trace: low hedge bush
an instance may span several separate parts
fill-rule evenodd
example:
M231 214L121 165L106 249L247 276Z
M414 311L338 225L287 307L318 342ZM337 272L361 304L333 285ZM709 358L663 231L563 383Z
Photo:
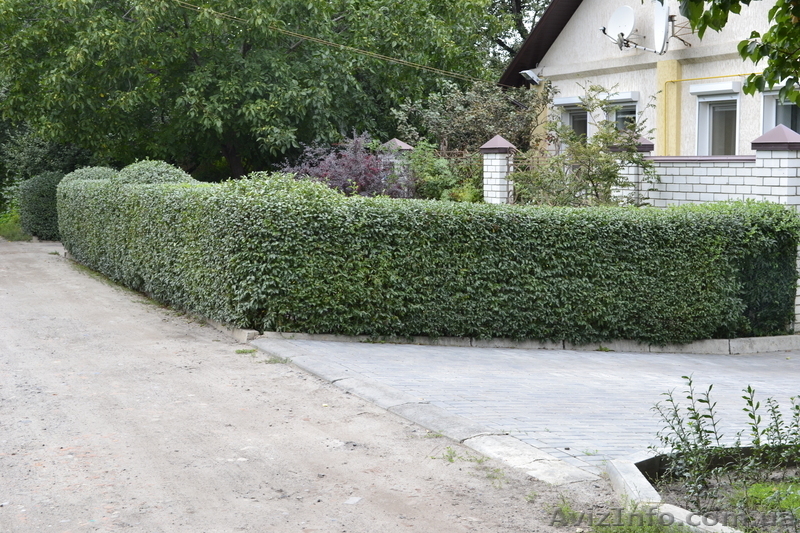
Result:
M137 184L74 180L61 185L58 198L62 239L69 252L83 263L171 305L241 327L269 330L371 335L497 337L594 342L621 338L663 344L742 334L785 333L793 318L798 215L774 203L711 204L662 210L651 208L543 208L346 197L319 184L279 175L255 174L244 180L212 185L191 183Z
M59 240L57 204L56 203L56 194L57 186L64 176L63 172L44 172L20 183L17 193L20 223L24 231L43 240Z

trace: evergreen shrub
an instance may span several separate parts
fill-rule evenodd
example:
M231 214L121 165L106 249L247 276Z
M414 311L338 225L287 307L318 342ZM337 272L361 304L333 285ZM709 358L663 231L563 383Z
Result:
M127 166L120 171L114 178L117 183L139 183L143 184L148 183L186 183L195 181L189 174L182 170L163 161L143 160Z
M60 172L44 172L22 182L19 186L17 191L20 223L24 231L43 240L59 240L58 221L58 216L56 204L56 189L64 174Z
M798 222L797 214L773 203L731 203L669 208L549 208L347 197L319 183L293 180L290 176L256 173L247 179L212 185L192 183L119 184L111 180L73 180L60 186L58 199L62 238L67 250L82 263L170 305L243 328L321 333L412 336L417 335L557 340L581 343L625 338L659 345L735 335L785 333L793 318Z

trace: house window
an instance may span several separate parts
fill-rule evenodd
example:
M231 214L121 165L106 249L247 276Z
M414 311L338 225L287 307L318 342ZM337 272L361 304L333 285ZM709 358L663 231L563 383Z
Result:
M584 110L568 111L568 122L570 126L575 132L577 134L585 138L588 137L588 113Z
M740 82L721 82L717 83L690 86L690 93L697 96L698 103L697 150L698 155L736 155L738 143L738 107Z
M737 101L732 102L716 103L710 103L708 112L710 116L709 134L709 140L710 150L708 155L735 155L736 149Z
M779 124L782 124L796 132L800 133L800 109L797 105L787 101L781 102L777 92L764 94L763 107L764 112L763 121L763 132L765 133Z
M632 128L636 122L636 105L624 105L615 111L614 118L618 130L623 131Z
M777 102L776 107L775 120L776 124L783 124L796 132L800 132L798 125L798 117L800 110L797 105L789 102Z

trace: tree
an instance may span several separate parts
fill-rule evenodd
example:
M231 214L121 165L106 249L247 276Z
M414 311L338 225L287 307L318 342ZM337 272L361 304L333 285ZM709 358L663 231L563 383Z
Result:
M488 37L498 23L488 11L488 0L464 0L456 4L442 0L218 0L212 6L195 9L182 1L104 0L64 1L54 0L3 0L0 6L0 74L8 78L8 93L0 108L9 120L25 122L46 139L71 142L92 150L99 158L125 164L143 156L166 159L190 170L224 160L232 176L264 167L304 143L334 140L355 129L386 136L393 127L387 111L407 98L419 98L434 85L439 75L299 38L298 33L376 53L480 77L486 76Z
M521 45L528 36L530 31L550 4L552 0L493 0L490 11L497 17L503 21L501 32L494 37L494 44L506 53L509 59L515 56Z
M543 205L579 207L605 205L643 205L647 199L641 196L640 184L632 183L624 170L630 167L638 167L641 171L640 181L645 184L659 181L652 162L644 158L644 153L638 151L639 141L646 132L643 120L629 121L625 129L619 129L617 121L613 119L618 108L608 101L609 91L599 86L588 86L579 106L587 112L587 118L593 125L593 133L588 139L555 116L547 125L547 147L535 147L514 161L518 169L507 177L514 185L516 202Z
M494 84L477 83L465 89L451 83L444 83L441 89L420 100L410 100L391 111L398 123L398 132L405 141L413 144L424 139L439 146L440 150L474 151L497 134L502 136L522 151L537 143L535 132L544 122L548 108L552 103L553 89L550 84L544 84L535 88L503 89Z
M797 87L800 77L800 0L777 0L774 6L769 12L769 21L773 24L763 35L755 31L746 39L739 43L738 50L743 59L751 59L755 64L765 59L767 63L761 74L750 74L745 82L744 92L751 94L781 85L779 96L800 105L800 91ZM681 13L690 20L691 24L701 38L707 29L719 31L726 25L730 13L739 14L744 6L748 6L752 0L681 0Z

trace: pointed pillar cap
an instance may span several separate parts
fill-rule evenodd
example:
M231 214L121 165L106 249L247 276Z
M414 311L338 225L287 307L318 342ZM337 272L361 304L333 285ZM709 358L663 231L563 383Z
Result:
M404 151L410 151L414 149L412 146L396 138L393 138L382 145L383 148L391 149L395 150Z
M501 136L497 135L489 141L479 148L480 152L484 154L497 153L509 153L518 149L515 146Z
M780 124L751 142L751 146L753 150L758 151L766 150L787 151L800 151L800 135L783 124Z

